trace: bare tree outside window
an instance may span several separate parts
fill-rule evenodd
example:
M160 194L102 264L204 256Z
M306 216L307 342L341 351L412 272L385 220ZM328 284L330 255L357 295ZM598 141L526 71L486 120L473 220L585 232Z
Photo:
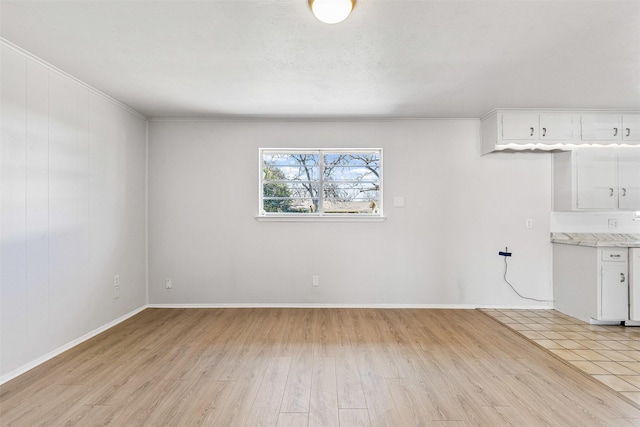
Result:
M276 214L351 215L381 215L381 167L382 153L381 149L369 150L312 150L306 151L261 149L261 210L263 215Z

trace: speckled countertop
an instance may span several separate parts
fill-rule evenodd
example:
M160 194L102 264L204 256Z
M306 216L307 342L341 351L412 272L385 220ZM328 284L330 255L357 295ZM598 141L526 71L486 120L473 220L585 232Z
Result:
M554 243L574 245L596 247L640 247L640 234L621 234L599 233L551 233L551 242Z

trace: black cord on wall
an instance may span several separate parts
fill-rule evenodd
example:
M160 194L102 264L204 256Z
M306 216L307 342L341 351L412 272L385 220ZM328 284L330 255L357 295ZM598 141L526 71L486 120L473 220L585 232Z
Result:
M530 300L538 302L553 302L553 300L545 300L524 296L518 292L512 284L508 281L507 276L508 268L507 257L511 256L511 253L508 252L506 247L504 252L500 252L499 254L504 257L505 269L503 277L505 282L509 285L509 286L519 297L523 299Z

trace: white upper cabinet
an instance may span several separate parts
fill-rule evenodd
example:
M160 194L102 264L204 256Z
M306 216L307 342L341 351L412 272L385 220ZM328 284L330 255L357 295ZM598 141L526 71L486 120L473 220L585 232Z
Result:
M553 113L540 114L534 113L504 113L502 116L502 139L512 141L535 141L545 143L545 141L571 141L573 138L573 114Z
M623 126L622 124L622 138L625 142L629 141L633 141L640 142L640 114L624 114L622 117Z
M502 140L524 140L529 141L538 139L539 133L539 121L538 114L507 113L502 115Z
M543 141L552 141L550 142L564 141L571 142L574 138L574 114L554 113L539 114L540 128L540 139Z
M577 189L577 194L576 207L579 209L600 209L613 210L618 208L618 190L616 172L616 154L615 150L609 149L584 149L575 152L576 159Z
M584 148L567 152L559 152L554 154L554 210L640 210L640 147L617 148L604 147L602 148Z
M621 139L622 133L622 115L618 114L581 114L581 140L586 141L615 142Z
M507 109L497 109L482 118L482 155L495 151L512 150L562 150L574 148L581 145L640 145L640 114L633 111L627 112L568 111Z
M579 142L579 114L568 112L512 110L496 110L482 119L482 153L486 154L494 151L532 149L548 149L548 145L566 144Z
M618 158L618 177L619 179L618 186L619 209L640 209L640 148L620 148Z
M612 143L619 143L634 144L640 142L640 114L627 114L600 113L596 114L581 114L581 141L591 141L603 144Z

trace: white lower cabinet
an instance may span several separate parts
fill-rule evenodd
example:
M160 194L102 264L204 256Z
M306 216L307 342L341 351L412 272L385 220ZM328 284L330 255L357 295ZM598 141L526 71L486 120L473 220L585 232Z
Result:
M623 320L628 319L628 295L627 268L626 263L611 263L605 263L601 266L600 275L600 312L597 318L600 320Z
M629 284L630 314L630 319L634 321L640 321L640 248L629 248Z
M554 244L553 257L554 309L589 323L608 322L621 322L629 319L628 251L627 247L601 248L574 245Z

